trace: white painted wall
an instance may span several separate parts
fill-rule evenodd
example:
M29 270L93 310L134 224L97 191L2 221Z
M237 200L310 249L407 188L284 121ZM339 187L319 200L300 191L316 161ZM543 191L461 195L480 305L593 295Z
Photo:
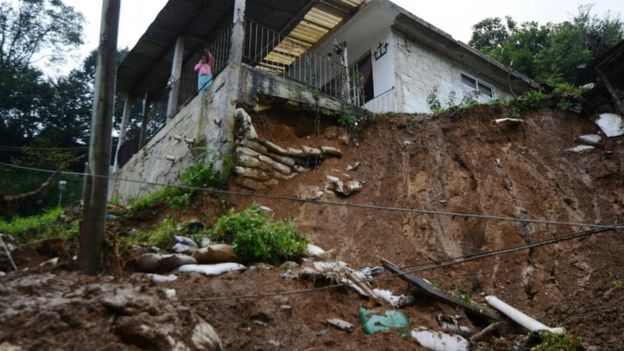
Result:
M395 44L395 67L396 95L398 107L398 112L417 113L427 113L432 111L426 98L438 87L438 98L444 108L461 103L465 96L461 78L461 73L480 79L470 68L453 61L439 53L407 38L404 34L394 31L393 35ZM482 80L494 89L494 98L511 98L505 87L498 86L486 80ZM479 102L487 102L489 97L479 97ZM454 101L450 101L453 94L455 95Z

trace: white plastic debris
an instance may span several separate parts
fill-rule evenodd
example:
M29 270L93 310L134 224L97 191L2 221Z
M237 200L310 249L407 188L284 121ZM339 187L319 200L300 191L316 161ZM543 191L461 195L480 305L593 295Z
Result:
M524 121L523 119L515 118L502 118L498 119L495 119L496 124L499 124L507 122L512 123L517 123L515 124L523 123Z
M598 145L601 141L602 139L600 135L596 134L586 134L588 135L583 135L579 137L579 141L587 144L594 145Z
M177 298L177 294L175 289L162 289L163 292L168 300L176 300Z
M179 272L194 272L203 274L207 276L213 276L220 275L224 273L234 271L244 270L248 267L237 263L220 263L218 264L201 265L197 264L189 264L181 266L178 269Z
M578 153L582 153L590 151L595 149L595 147L594 146L586 145L578 145L577 147L565 149L565 151L570 152Z
M316 257L321 258L325 256L327 254L326 253L323 249L318 246L312 244L308 244L307 249L307 256L312 257Z
M607 137L616 137L624 135L624 122L621 116L611 113L604 113L599 115L595 122L601 129Z
M421 329L411 331L411 336L420 344L424 347L434 351L469 351L469 341L458 335L452 335L440 332L428 330L424 328L419 328Z
M0 278L2 278L6 276L6 273L2 271L0 271Z
M532 332L535 331L540 331L544 330L553 333L560 334L565 333L565 328L551 328L543 324L520 311L511 306L494 296L486 296L486 300L489 305L498 310L520 325Z
M186 246L194 247L196 248L197 247L197 243L192 239L188 237L182 236L175 236L175 242Z
M333 318L335 319L328 319L327 318L326 323L341 330L348 331L352 330L353 328L353 324L337 318Z
M177 276L172 274L170 275L149 274L148 275L155 284L172 282L177 280Z
M412 296L402 295L404 294L398 295L394 295L391 291L387 290L377 289L376 288L372 290L376 295L386 301L395 308L399 308L407 305L414 302L414 298Z
M184 244L178 243L177 243L172 247L172 251L179 254L191 254L198 249L196 248L198 247L192 247Z

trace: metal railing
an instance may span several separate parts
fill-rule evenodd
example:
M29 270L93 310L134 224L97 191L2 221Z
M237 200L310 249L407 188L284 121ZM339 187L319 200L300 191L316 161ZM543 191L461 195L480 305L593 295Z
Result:
M308 49L310 46L299 40L280 34L269 28L253 21L247 19L243 58L246 63L252 66L295 81L299 82L330 96L352 102L357 96L357 90L353 84L358 80L350 79L356 75L357 66L347 67L333 57L318 54Z
M180 82L180 88L178 100L178 109L194 98L198 94L197 80L198 78L194 68L203 54L203 49L208 49L212 54L214 58L214 62L212 69L213 79L227 66L229 57L231 30L231 25L224 25L219 31L217 35L209 42L204 45L202 49L193 56L189 58L183 67Z

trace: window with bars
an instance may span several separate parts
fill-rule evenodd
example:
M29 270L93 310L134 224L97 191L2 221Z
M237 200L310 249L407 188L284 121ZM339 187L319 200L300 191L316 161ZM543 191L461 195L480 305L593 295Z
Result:
M472 77L465 74L461 74L462 86L464 93L474 93L491 98L494 98L494 90L492 86L482 81Z

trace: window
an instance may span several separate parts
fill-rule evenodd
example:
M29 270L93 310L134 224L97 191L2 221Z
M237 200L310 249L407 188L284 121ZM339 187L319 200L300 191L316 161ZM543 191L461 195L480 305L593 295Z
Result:
M461 73L462 86L464 93L477 93L475 94L491 98L494 98L494 91L493 87L488 84L477 79Z

